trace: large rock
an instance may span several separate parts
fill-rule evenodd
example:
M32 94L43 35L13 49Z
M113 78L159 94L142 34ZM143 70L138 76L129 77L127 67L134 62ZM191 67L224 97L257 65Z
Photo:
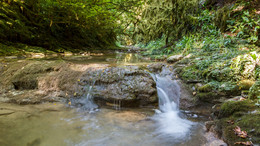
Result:
M158 102L157 95L156 84L152 78L149 73L139 69L139 67L135 66L126 66L121 68L119 67L111 67L104 69L89 68L81 77L79 84L81 87L79 93L83 93L85 91L90 92L96 102L101 105L115 106L128 107L135 107L148 105L153 104Z
M156 84L149 73L136 66L108 67L108 64L79 64L69 63L62 61L25 61L22 63L9 64L5 70L1 74L2 78L0 80L1 90L0 97L5 101L22 104L33 104L48 101L56 101L62 98L68 99L73 98L85 98L89 92L98 104L105 105L127 107L135 107L157 103L157 95ZM90 91L90 86L94 87Z
M16 71L12 77L11 81L15 89L34 89L38 88L38 77L45 73L50 72L54 70L53 65L54 65L53 62L34 62L28 64L22 68Z
M76 69L72 68L73 64L67 63L63 61L29 61L25 60L21 62L11 62L0 75L3 77L0 80L0 101L17 103L20 104L34 104L43 102L48 101L56 101L61 97L65 97L67 98L75 92L75 85L77 80L81 74L81 71L77 71Z
M178 61L182 59L184 57L181 55L172 55L174 56L170 56L167 60L168 63L173 63Z

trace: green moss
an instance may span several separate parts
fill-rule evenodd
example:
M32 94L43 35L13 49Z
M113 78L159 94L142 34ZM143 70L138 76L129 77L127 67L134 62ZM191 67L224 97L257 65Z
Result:
M218 96L217 94L212 92L207 92L209 93L198 93L196 96L196 98L200 101L206 102L213 103L214 101Z
M258 113L254 114L248 114L242 117L237 121L236 125L240 126L241 127L246 131L247 131L250 136L252 136L252 139L256 141L260 142L260 114L258 110Z
M225 102L221 107L221 108L220 112L219 117L226 117L230 116L235 113L238 112L247 112L254 109L255 108L254 103L248 100L244 100L246 101L233 101Z
M234 143L239 142L245 142L249 140L247 139L241 138L235 134L234 129L236 126L234 125L229 125L226 127L224 127L223 132L224 141L227 142L228 145L234 145ZM245 130L243 129L242 129L243 131ZM227 122L226 120L225 122Z
M225 93L227 95L240 95L241 93L239 87L235 82L229 81L230 82L225 82L220 85L219 90L221 92Z
M217 122L216 126L216 130L218 133L222 133L222 136L225 142L226 142L230 145L234 145L235 142L240 142L251 141L255 144L259 144L260 142L260 120L259 109L257 110L259 111L253 114L244 113L244 114L238 117L236 116L231 116L228 118L224 118L220 120L216 121ZM237 125L238 126L240 127L242 131L246 131L249 137L245 138L241 138L235 134L234 129ZM232 121L235 123L233 124L227 121Z
M232 75L233 77L232 71L231 69L226 67L226 68L211 67L211 70L208 72L207 77L209 79L211 79L222 82L222 81L226 81L231 80Z
M228 145L234 145L235 142L239 142L244 141L243 139L238 137L239 136L236 136L233 130L235 127L234 125L228 125L227 127L223 126L224 127L223 129L223 133L224 141L227 142ZM226 122L228 121L223 121Z
M206 84L206 85L199 87L198 90L200 92L208 92L212 91L212 87L211 84Z
M191 59L183 59L178 62L180 64L187 64L191 62Z
M192 64L191 66L184 68L181 73L181 77L185 80L196 80L200 79L200 73L198 69L195 69L197 68L193 65Z
M255 83L250 89L249 92L249 98L252 99L256 99L259 95L260 97L260 80L256 82Z
M243 90L248 90L253 86L255 82L251 80L243 80L238 83L239 84L239 88Z
M34 46L30 46L25 44L17 43L10 43L7 45L0 43L0 56L11 56L9 55L15 56L13 55L20 56L24 56L29 55L33 53L39 53L50 54L54 54L55 52L48 50L45 49L45 48Z

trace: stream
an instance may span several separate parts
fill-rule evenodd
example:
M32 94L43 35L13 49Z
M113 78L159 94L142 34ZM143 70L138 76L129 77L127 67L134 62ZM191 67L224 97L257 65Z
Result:
M45 103L37 105L19 105L8 103L0 103L0 145L5 146L62 146L66 145L71 146L99 146L103 145L110 146L133 146L131 145L144 146L172 145L179 146L192 146L207 145L216 139L212 136L207 136L204 127L204 123L207 118L201 115L191 114L191 111L183 111L179 109L180 88L176 80L172 80L169 76L162 74L154 74L150 73L156 83L157 92L159 99L158 108L154 107L130 108L124 108L120 107L120 103L115 103L115 108L110 108L98 107L93 101L90 94L83 98L73 102L80 102L80 105L74 104L71 105L65 102L61 103ZM146 60L140 60L138 56L134 54L118 54L115 56L105 56L93 57L85 60L67 59L73 62L84 63L108 63L112 66L149 64L153 62ZM92 89L90 85L89 91Z

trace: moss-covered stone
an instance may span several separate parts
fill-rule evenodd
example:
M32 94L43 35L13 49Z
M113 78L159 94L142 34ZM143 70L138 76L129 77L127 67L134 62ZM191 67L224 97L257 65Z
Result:
M247 131L249 136L251 136L252 141L256 144L259 144L260 142L260 114L258 110L258 113L252 114L248 114L240 118L237 121L236 125L237 125L244 129L243 130Z
M222 133L223 135L222 136L225 142L229 145L234 145L234 143L239 142L245 141L245 140L241 138L236 135L235 134L233 130L236 126L235 125L231 125L225 124L227 125L223 126ZM229 120L226 120L222 122L226 122Z
M227 95L240 95L241 93L239 87L236 83L230 82L225 82L219 87L219 91L222 92Z
M243 90L249 90L251 86L252 87L255 83L255 81L249 80L243 80L238 83L239 84L239 88Z
M220 118L225 117L231 116L233 114L237 112L247 112L254 109L255 107L253 102L248 100L244 100L246 101L233 101L225 102L221 107L219 115Z
M212 86L210 84L206 84L206 85L199 87L198 86L198 91L201 92L208 92L212 91Z
M209 93L199 93L196 95L196 99L200 101L211 103L213 103L216 98L217 100L218 96L216 93L212 92L207 92Z
M256 99L259 95L260 97L260 80L256 82L255 83L250 89L249 92L249 98L252 99Z
M258 112L251 114L245 113L241 116L237 117L238 116L231 116L227 118L223 118L214 122L216 122L215 129L218 133L228 145L234 145L234 143L238 142L242 142L251 141L255 144L259 144L260 142L260 121L259 110ZM246 131L248 135L248 137L244 138L242 138L236 135L234 131L234 130L236 126L240 127L242 131Z
M208 79L210 79L215 80L220 82L232 80L231 79L232 74L233 74L231 69L226 67L227 68L213 68L209 70L205 70L203 73L205 77L206 75Z

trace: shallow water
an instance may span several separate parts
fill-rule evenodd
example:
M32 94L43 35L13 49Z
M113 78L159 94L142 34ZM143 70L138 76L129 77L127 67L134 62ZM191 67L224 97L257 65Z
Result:
M11 146L20 145L38 145L42 146L53 145L59 146L60 145L76 145L80 146L91 145L106 145L110 146L119 145L149 145L153 146L160 145L203 145L206 141L203 135L204 134L203 125L199 122L194 123L191 128L192 129L190 133L181 138L177 138L157 131L160 124L157 120L162 118L163 114L155 114L154 110L145 108L141 109L126 109L118 111L111 109L100 109L94 112L84 111L77 108L71 108L61 104L49 103L39 105L33 105L21 106L9 104L0 104L2 110L9 111L13 111L13 113L0 116L0 145L13 145ZM169 121L160 121L163 122L171 122Z
M79 100L80 106L68 106L68 103L46 103L38 105L17 105L4 103L0 103L0 145L7 146L60 146L69 145L83 146L102 145L113 146L117 145L122 146L130 146L134 145L143 146L173 145L178 146L192 146L207 145L207 141L205 137L205 132L203 122L203 117L196 115L195 116L188 111L183 112L178 110L178 98L171 97L170 101L166 100L164 101L160 99L159 109L146 108L132 109L127 109L121 108L120 110L100 108L99 109L91 102L86 98ZM64 60L79 64L107 64L111 66L138 65L148 64L153 62L140 57L136 54L124 54L118 53L109 55L97 56L75 56L63 57ZM156 77L161 81L157 81L158 95L163 96L169 95L179 96L179 89L175 82L171 82L166 78ZM91 106L94 111L84 110ZM59 59L57 58L49 58L52 59Z

